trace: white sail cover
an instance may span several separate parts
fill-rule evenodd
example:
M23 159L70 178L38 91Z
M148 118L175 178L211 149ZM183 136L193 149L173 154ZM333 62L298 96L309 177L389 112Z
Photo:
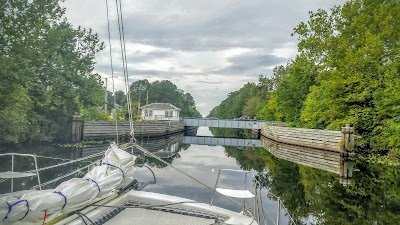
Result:
M105 197L113 190L122 188L132 181L135 168L133 167L136 157L119 148L115 143L112 143L106 152L101 165L95 167L82 178L76 178L63 182L53 190L33 191L25 194L19 199L11 197L7 197L0 198L0 224L12 224L18 221L34 223L41 223L46 212L47 216L60 212L67 213L77 210L93 202L93 199Z

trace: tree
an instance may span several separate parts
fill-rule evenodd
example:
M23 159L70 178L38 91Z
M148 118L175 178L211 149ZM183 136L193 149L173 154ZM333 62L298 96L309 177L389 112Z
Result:
M254 96L247 100L243 109L242 114L243 115L248 116L250 118L254 118L261 105L259 104L260 102L260 98L256 96Z
M126 102L124 102L125 97L125 93L122 91L116 91L115 94L115 102L120 105L122 105Z
M399 105L400 96L394 87L400 83L400 64L398 57L400 50L400 45L398 41L400 37L400 33L397 28L400 24L399 18L400 14L400 2L395 0L380 1L376 0L355 0L347 2L343 7L335 7L329 15L324 9L310 14L310 19L307 24L302 23L294 30L299 36L299 52L310 61L322 67L317 76L315 85L313 86L305 104L302 120L309 127L326 127L330 129L338 129L346 123L354 124L355 129L373 148L380 149L392 148L393 151L399 151L400 145L389 140L396 140L399 124L396 118L400 112Z
M222 103L216 107L210 112L209 116L224 119L230 119L237 118L241 116L242 116L243 110L247 101L252 97L256 95L258 91L256 84L252 83L247 83L238 91L233 92L229 93L226 99L222 101ZM254 102L256 100L253 100L253 104Z
M169 103L181 109L180 115L184 117L201 117L201 114L197 110L195 106L195 102L193 98L190 93L186 93L171 82L167 80L155 81L151 83L146 80L139 80L131 84L130 89L131 100L134 101L141 102L143 106L148 92L148 97L149 103Z
M59 6L59 1L53 0L31 1L25 0L15 1L6 0L0 2L0 52L0 79L7 82L0 82L0 106L5 113L0 119L0 124L12 124L18 132L9 132L5 130L0 130L0 142L21 142L28 139L33 140L47 140L66 135L65 128L70 117L79 110L80 106L90 107L100 103L101 84L98 75L92 73L95 53L103 49L103 44L99 42L97 35L90 30L79 28L73 28L64 17L65 9ZM8 116L12 110L20 108L16 116ZM15 97L17 89L21 96ZM13 98L17 101L8 101Z
M279 84L276 91L276 100L278 103L278 110L281 115L282 120L296 126L301 126L300 122L300 118L304 104L306 98L309 93L309 89L315 82L315 77L319 70L317 66L313 63L309 61L304 57L299 56L287 66L286 71L287 75L283 77L282 81Z

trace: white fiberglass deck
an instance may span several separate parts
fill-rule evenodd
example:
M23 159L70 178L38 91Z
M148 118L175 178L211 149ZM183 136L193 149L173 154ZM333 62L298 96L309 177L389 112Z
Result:
M176 213L171 212L167 212L156 210L147 209L139 208L127 208L118 214L109 221L104 224L107 225L116 225L114 224L123 225L156 225L160 224L165 225L207 225L214 224L216 220L194 216L184 215Z
M246 216L236 212L184 198L156 193L150 192L132 190L127 193L119 196L110 200L104 200L104 202L97 203L108 207L99 207L93 206L81 211L86 216L92 220L97 224L135 225L197 225L225 224L234 225L257 225L257 222L251 217ZM77 215L73 215L61 221L55 225L82 225L85 223Z
M230 189L220 188L216 188L216 191L226 196L232 197L235 198L253 198L255 197L250 191L246 190L238 190Z

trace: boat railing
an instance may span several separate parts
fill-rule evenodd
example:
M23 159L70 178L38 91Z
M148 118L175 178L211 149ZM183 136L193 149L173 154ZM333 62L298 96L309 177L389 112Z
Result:
M10 193L14 193L14 179L33 176L37 176L38 184L31 187L36 191L37 189L41 190L43 187L57 182L92 167L99 163L100 160L88 161L89 160L103 155L105 151L97 153L88 156L77 159L66 159L54 157L41 156L32 154L6 153L0 155L0 156L11 156L11 171L0 172L0 183L5 181L11 179L11 188ZM40 177L40 172L51 169L72 164L74 163L83 162L89 162L89 164L72 171L63 175L42 183ZM34 160L35 168L36 169L22 172L14 172L16 163L15 156L19 156L32 157ZM37 162L37 158L42 158L62 160L67 162L60 163L53 165L41 168L40 169ZM151 168L146 165L142 164L138 164L134 167L145 167L151 172L153 179L144 183L140 186L141 190L149 184L156 184L156 178L154 173Z
M145 182L142 182L144 183L140 185L137 190L139 190L139 191L146 187L147 185L151 184L155 184L156 182L156 177L152 169L148 166L144 164L136 164L133 166L138 167L144 167L148 169L151 173L153 177L153 180Z
M210 205L214 205L213 204L216 193L232 198L236 198L243 199L243 204L241 204L243 209L242 213L250 215L257 220L258 224L267 224L266 218L269 217L274 224L279 225L281 212L281 207L285 210L288 216L289 224L296 224L294 220L289 213L282 200L277 196L271 193L269 189L263 191L267 191L267 195L274 198L277 202L277 213L275 219L266 209L263 202L262 187L258 178L258 176L256 176L250 171L245 170L229 169L218 169L218 173L216 181L211 199ZM244 174L243 183L243 189L236 189L222 188L218 187L221 174L227 172L240 173ZM250 176L253 182L253 191L252 187L248 187L248 176ZM246 205L248 199L253 199L253 209L250 205Z
M234 198L242 198L244 202L243 205L243 210L245 210L246 204L246 199L249 198L254 198L254 196L250 191L246 189L247 184L247 177L249 174L254 178L253 173L252 175L250 171L241 170L227 169L218 169L218 173L216 181L211 199L210 205L213 205L215 194L217 192L225 196L228 196ZM238 190L239 189L235 189L219 188L218 185L220 176L222 172L228 172L243 173L244 175L244 189Z
M41 168L38 167L37 159L42 157L42 156L31 154L9 153L0 154L0 157L11 156L11 171L0 172L0 183L4 182L11 179L11 184L10 193L14 193L14 179L35 176L37 177L38 184L32 187L32 189L37 190L37 189L42 190L42 187L56 182L91 167L98 163L98 160L92 162L88 165L84 166L64 175L43 183L41 181L40 176L40 172L47 170L80 162L95 158L103 155L105 152L100 152L88 156L77 159L62 159L67 162L65 162ZM15 172L16 159L15 161L16 156L27 157L33 157L35 169L22 172ZM62 158L48 157L43 157L44 158L51 158L60 160Z
M4 154L0 154L0 157L9 156L11 156L11 171L1 172L0 174L0 178L3 181L10 179L11 179L11 188L10 193L14 193L14 179L17 178L36 176L37 176L37 178L40 190L41 190L41 184L39 172L36 155L30 154L10 153L2 153ZM30 171L20 172L18 172L14 171L15 161L15 156L26 157L32 157L34 161L34 163L35 169Z

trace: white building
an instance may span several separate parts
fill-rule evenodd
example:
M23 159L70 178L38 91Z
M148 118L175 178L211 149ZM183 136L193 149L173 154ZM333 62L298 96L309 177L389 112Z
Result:
M179 120L179 113L182 110L168 103L152 103L147 105L140 107L141 111L141 118L144 120Z

